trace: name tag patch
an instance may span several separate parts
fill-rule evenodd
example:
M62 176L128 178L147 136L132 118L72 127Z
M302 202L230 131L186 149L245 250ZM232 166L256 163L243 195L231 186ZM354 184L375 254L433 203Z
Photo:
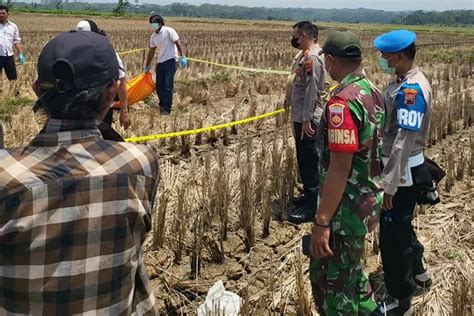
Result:
M426 109L426 102L424 98L423 93L420 86L417 83L411 84L406 83L401 86L399 91L397 95L396 103L397 109L397 122L400 128L406 129L414 131L420 131Z
M416 111L410 111L406 109L398 109L397 112L398 123L400 127L409 127L410 129L414 129L418 130L421 129L422 119L423 121L424 114Z
M333 144L352 145L356 144L356 133L354 130L344 129L329 129L328 132L329 139L329 143Z

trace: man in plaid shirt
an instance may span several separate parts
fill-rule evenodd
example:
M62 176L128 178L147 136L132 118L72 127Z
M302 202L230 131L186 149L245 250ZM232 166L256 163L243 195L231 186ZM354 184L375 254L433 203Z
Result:
M107 112L119 86L117 58L107 38L91 32L70 32L60 34L45 46L39 58L37 80L33 87L38 96L35 108L45 112L49 118L43 130L24 148L0 150L0 315L131 315L156 315L153 293L149 285L141 248L145 235L151 229L153 202L155 198L159 172L158 157L148 146L130 144L120 141L121 137L107 126L98 126Z

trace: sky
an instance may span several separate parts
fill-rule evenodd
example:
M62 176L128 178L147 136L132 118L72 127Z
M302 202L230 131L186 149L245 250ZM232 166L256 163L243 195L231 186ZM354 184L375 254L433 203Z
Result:
M253 7L257 6L272 7L297 7L304 8L304 7L329 9L334 8L367 8L384 10L389 11L399 11L422 10L431 11L433 10L440 11L462 9L474 9L474 0L384 0L333 0L329 1L315 0L295 0L291 1L287 0L206 0L188 0L184 1L174 0L140 0L141 3L150 3L164 5L174 3L185 3L198 5L203 3L207 3L227 5L239 5Z

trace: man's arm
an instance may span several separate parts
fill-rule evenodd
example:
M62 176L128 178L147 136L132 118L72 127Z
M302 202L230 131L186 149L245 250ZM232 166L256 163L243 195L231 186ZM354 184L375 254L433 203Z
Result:
M294 88L295 78L296 80L296 75L295 73L302 55L303 55L303 51L302 50L298 52L298 54L294 57L293 62L291 68L290 74L287 78L286 88L285 95L284 106L287 110L288 109L290 108L292 96Z
M348 176L351 170L352 166L353 153L330 152L330 162L322 194L320 205L317 214L316 222L323 225L328 225L339 206L346 187Z
M284 106L285 109L289 109L290 107L293 90L294 88L295 74L292 72L287 78L285 93Z
M186 54L185 48L181 41L181 40L178 39L175 43L176 45L180 56L185 56Z
M14 43L14 48L16 51L17 55L23 54L23 50L22 46L20 42L16 42L18 43Z
M317 82L321 80L322 66L318 61L317 56L308 56L304 62L304 68L306 79L305 92L304 96L303 111L303 121L309 121L313 119L314 113L314 108L317 101L320 97L318 89L319 84Z
M322 95L324 91L324 70L322 62L315 56L308 56L305 61L304 68L306 79L305 94L303 106L303 133L309 137L313 136L315 132L311 125L311 121L315 116L316 120L316 123L319 123L324 107L322 103Z
M120 104L120 122L124 129L128 129L128 128L131 124L131 123L128 112L128 104L127 99L128 101L127 82L126 77L124 77L119 80L121 80L117 93L119 98Z
M14 48L16 51L17 55L23 54L23 51L21 43L21 39L18 28L15 25L15 31L13 37L13 43Z
M180 62L180 67L183 68L187 67L187 61L186 54L184 46L178 38L175 42L176 45L179 53L181 57Z
M156 51L156 47L150 47L149 50L147 58L145 65L145 68L149 68Z
M418 132L406 130L400 128L395 139L389 159L383 171L384 177L384 192L393 196L397 191L397 189L400 184L400 180L404 173L417 136Z
M346 187L347 181L352 165L353 153L330 152L330 165L326 177L319 207L317 213L316 222L313 226L311 244L311 253L313 257L323 257L332 256L333 253L329 246L330 230L330 223L332 218L337 211L344 193Z
M330 223L334 215L338 210L347 184L347 180L351 170L353 155L359 150L359 127L360 121L356 113L351 111L348 100L339 97L335 97L328 102L326 113L328 116L328 148L330 151L330 158L328 170L324 181L320 204L317 211L316 223L313 226L311 241L311 254L315 257L321 257L332 256L332 251L329 246L330 228ZM333 136L342 132L348 136L343 139Z
M312 114L316 119L319 124L322 115L325 107L325 101L323 97L325 95L327 88L326 78L325 74L325 70L323 62L321 59L317 58L313 65L313 78L311 79L315 81L315 97L316 95L314 109Z

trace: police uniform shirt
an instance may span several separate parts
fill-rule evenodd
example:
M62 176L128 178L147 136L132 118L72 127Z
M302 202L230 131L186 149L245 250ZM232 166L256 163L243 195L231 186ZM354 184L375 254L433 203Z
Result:
M318 55L321 50L319 45L315 44L311 49L303 53L295 70L295 77L291 101L291 114L293 122L297 122L300 123L313 120L318 124L324 111L324 103L322 97L325 91L325 75L324 62L321 56Z
M8 22L5 24L0 23L0 56L5 57L14 55L13 45L19 43L21 40L18 29L17 25L11 22Z
M294 57L293 61L290 75L288 75L286 84L286 88L285 99L290 105L291 101L293 90L296 74L296 70L299 64L301 59L304 52L302 50L298 52L298 54Z
M399 78L389 85L384 95L384 99L386 111L386 119L383 144L383 156L388 158L385 164L383 173L384 177L384 192L391 195L395 194L399 186L404 185L401 180L405 173L409 158L422 153L428 141L432 109L432 90L428 81L422 72L417 67L410 70L406 75Z

